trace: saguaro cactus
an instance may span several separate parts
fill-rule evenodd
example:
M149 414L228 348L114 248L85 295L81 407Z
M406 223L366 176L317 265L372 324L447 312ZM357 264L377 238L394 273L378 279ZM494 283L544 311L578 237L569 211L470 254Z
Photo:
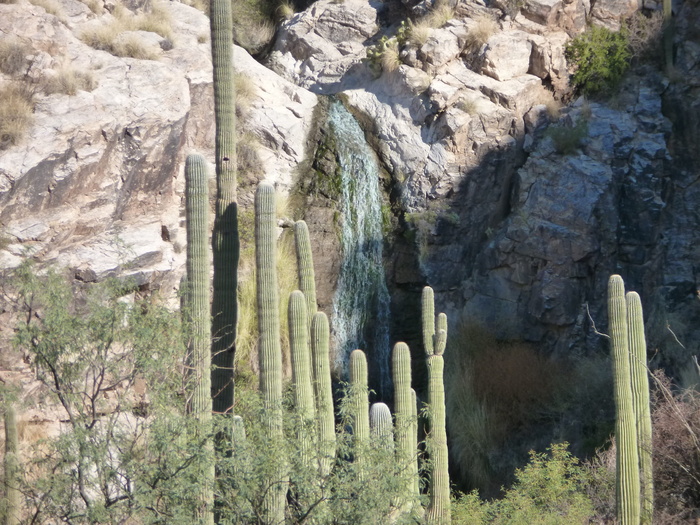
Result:
M640 296L635 292L627 292L626 297L630 355L631 383L635 418L637 429L637 442L639 461L641 493L641 525L651 525L653 516L653 491L652 454L652 428L650 410L649 387L647 368L647 353Z
M281 442L283 438L282 417L282 359L280 339L279 300L276 266L276 252L275 191L271 184L264 181L258 185L255 197L255 226L257 297L259 340L259 385L266 414L265 422L271 439ZM284 523L284 517L286 486L284 461L280 461L280 468L271 482L264 501L267 523Z
M617 517L621 525L638 525L640 521L640 495L639 464L637 442L637 434L633 404L630 369L629 340L627 311L623 279L618 275L614 275L609 278L608 295L609 329L612 343L614 388L614 393L616 412L616 471Z
M369 411L370 430L373 446L381 449L394 450L394 435L392 417L389 407L384 403L378 402L372 404Z
M5 495L5 508L4 525L20 525L20 514L21 494L19 488L19 477L20 473L18 443L18 435L15 410L11 403L7 403L4 412L5 438L4 475Z
M199 155L189 155L186 160L185 172L186 190L186 229L187 233L186 270L187 268L185 310L189 318L190 333L189 348L193 377L192 412L199 422L198 427L206 441L205 446L209 450L213 446L206 438L210 432L212 415L210 333L211 328L209 275L208 224L209 205L208 198L208 180L205 159ZM202 506L198 511L198 516L210 524L214 523L213 508L214 462L202 465L202 473L203 481L200 495Z
M320 459L319 466L321 476L325 477L330 473L335 457L336 442L334 413L330 367L329 342L329 325L327 317L323 312L318 312L313 317L311 327L312 365L313 365L314 385L318 418L318 436L320 447Z
M305 455L304 461L310 461L311 453L315 439L315 411L314 393L312 383L312 364L307 334L309 330L306 311L306 301L304 295L301 291L297 290L290 294L288 306L288 312L290 344L295 403L297 414L300 419L300 427L298 437L302 444L302 450Z
M396 452L397 460L401 468L406 469L406 474L405 502L401 502L409 509L413 500L418 496L416 481L418 476L417 465L417 450L416 435L414 431L415 398L413 396L411 386L411 357L409 348L404 342L399 342L394 345L392 356L392 374L394 385L395 416L396 420L395 427Z
M350 403L354 441L354 447L355 459L358 463L360 472L362 472L362 464L364 460L364 451L368 445L369 437L369 411L368 388L368 376L366 356L362 350L356 349L351 352L349 361L350 379Z
M233 405L233 369L237 314L237 273L239 254L236 165L236 138L235 86L233 72L233 34L231 4L230 0L210 0L210 19L213 74L215 123L216 128L215 145L217 188L216 213L212 238L214 265L212 311L213 315L211 352L214 365L212 372L213 411L223 413L230 411Z
M447 328L447 318L443 312L438 316L436 333L434 310L434 294L432 288L424 287L422 298L422 313L423 341L426 354L429 377L428 394L430 421L430 433L427 444L432 466L430 481L430 501L427 518L430 523L441 524L449 524L451 520L449 475L448 468L448 453L445 423L445 395L443 378L444 366L443 354L446 346Z

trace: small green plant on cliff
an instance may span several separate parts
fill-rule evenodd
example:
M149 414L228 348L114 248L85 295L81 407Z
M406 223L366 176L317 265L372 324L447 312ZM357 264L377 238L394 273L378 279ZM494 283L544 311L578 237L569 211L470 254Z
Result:
M570 41L566 46L565 55L574 72L571 78L572 83L576 89L586 94L606 94L612 92L619 84L629 65L629 61L631 56L625 31L615 32L601 26L591 26L588 30Z
M581 148L588 133L588 124L585 119L581 119L574 125L558 125L549 128L546 134L552 139L556 152L562 155L571 155Z

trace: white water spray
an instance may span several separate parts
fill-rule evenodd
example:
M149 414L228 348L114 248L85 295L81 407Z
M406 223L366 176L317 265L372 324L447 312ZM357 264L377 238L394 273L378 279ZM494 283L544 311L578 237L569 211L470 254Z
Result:
M335 101L330 105L328 121L335 134L338 159L341 170L341 195L340 210L342 214L341 227L342 262L331 316L336 352L336 366L342 370L346 369L349 353L356 348L364 350L367 354L370 367L378 367L378 371L370 371L370 376L379 377L379 395L387 394L391 387L389 335L389 315L390 299L386 284L383 263L383 235L378 163L358 123L340 102Z

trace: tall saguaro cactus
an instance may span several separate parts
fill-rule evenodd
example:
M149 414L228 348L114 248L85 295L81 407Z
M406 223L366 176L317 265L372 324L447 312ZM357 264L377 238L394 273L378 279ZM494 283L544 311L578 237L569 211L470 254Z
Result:
M18 443L18 433L16 421L16 413L14 408L11 403L7 403L4 412L5 438L4 475L5 508L4 525L20 525L20 513L21 495L19 487L19 477L20 473Z
M641 525L651 525L653 516L653 497L652 446L652 429L650 409L649 388L647 369L647 353L640 296L635 292L628 292L626 296L629 342L632 393L637 431L637 443L639 462L641 493Z
M276 230L275 211L276 207L274 187L270 183L263 181L258 186L255 197L255 225L257 300L259 337L259 385L266 414L265 422L271 439L281 442L283 438L282 417L282 359L280 337L279 298L276 268ZM275 475L266 494L264 504L267 523L284 523L284 516L286 489L284 470L285 461L281 461L279 470Z
M416 457L417 453L416 435L414 429L415 398L413 397L411 385L411 357L409 348L404 342L399 342L394 345L392 356L392 374L394 383L396 456L399 466L407 472L404 494L406 510L410 510L411 502L418 496L417 485L414 481L418 476Z
M320 456L319 469L322 477L328 476L330 472L335 459L336 445L335 424L330 367L329 340L329 325L327 316L322 312L318 312L312 317L311 331L312 360L318 422L318 437L320 449Z
M212 239L214 264L212 315L213 313L211 353L214 366L212 370L212 386L213 408L215 412L226 413L232 409L234 392L233 385L233 367L235 347L237 312L237 274L239 254L236 165L236 137L235 87L233 71L233 34L231 4L230 0L210 0L210 18L213 73L215 122L216 127L215 146L217 187L216 212Z
M445 395L443 378L444 368L443 354L446 346L447 328L447 319L445 314L441 313L437 319L437 332L434 313L434 294L432 288L426 286L423 290L422 301L422 321L424 346L427 358L428 378L428 396L430 420L430 434L428 440L428 452L431 459L430 502L427 514L428 522L441 525L450 523L451 519L450 504L450 487L448 467L448 453L445 422Z
M314 394L312 382L312 366L308 338L309 331L306 308L306 300L302 291L296 290L290 294L288 308L289 332L295 403L301 426L299 438L302 444L302 450L306 457L305 460L310 459L316 432L312 425L315 421L315 410Z
M190 323L190 357L194 382L191 406L192 412L199 422L199 429L204 439L209 435L212 415L210 333L211 328L209 275L208 224L209 205L208 196L208 180L205 159L199 155L189 155L186 160L185 173L186 187L187 273L186 310ZM214 524L213 507L214 463L207 463L202 466L203 481L200 497L202 506L198 511L199 517L204 519L206 523ZM211 444L207 441L205 447L211 450Z
M627 310L623 279L618 275L611 275L608 285L608 300L609 328L612 345L615 407L616 407L616 475L617 515L620 525L640 525L640 487L636 424L633 403L630 369L629 336Z

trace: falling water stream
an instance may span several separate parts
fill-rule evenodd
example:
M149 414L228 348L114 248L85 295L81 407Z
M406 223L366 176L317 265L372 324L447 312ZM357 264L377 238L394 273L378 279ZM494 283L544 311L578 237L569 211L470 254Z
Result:
M389 368L389 313L390 299L386 284L383 263L383 236L378 161L367 143L363 132L355 119L340 102L334 101L330 106L328 120L336 139L338 161L341 169L341 195L340 210L342 214L341 227L342 262L331 317L336 349L336 366L341 370L346 370L349 353L356 348L363 349L367 355L371 385L383 398L391 388Z

